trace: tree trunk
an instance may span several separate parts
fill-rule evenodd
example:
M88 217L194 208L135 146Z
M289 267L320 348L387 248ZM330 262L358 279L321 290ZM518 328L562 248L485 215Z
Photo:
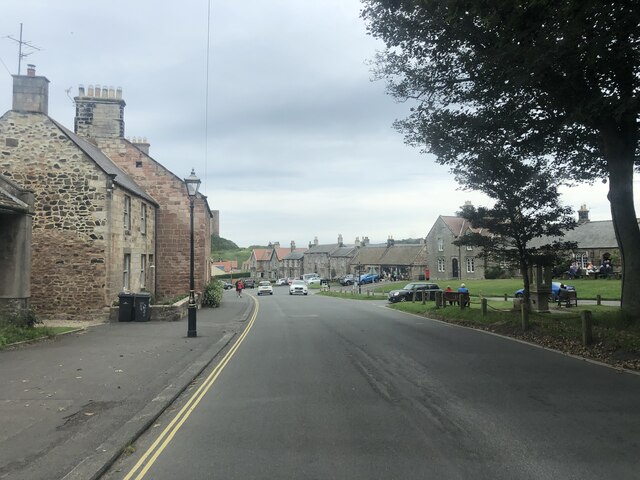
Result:
M619 245L622 270L622 289L621 304L622 310L629 314L636 316L640 315L640 262L640 229L638 225L634 204L633 191L633 174L635 147L636 142L618 135L604 135L605 156L609 172L609 190L608 197L610 204L614 231Z

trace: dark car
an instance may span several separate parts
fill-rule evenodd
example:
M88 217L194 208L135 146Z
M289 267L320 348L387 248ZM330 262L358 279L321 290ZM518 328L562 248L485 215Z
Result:
M251 278L247 278L242 280L245 288L255 288L255 280Z
M435 300L435 292L440 290L439 286L435 283L419 282L411 282L404 286L402 289L389 292L388 296L388 300L390 303L403 302L412 300L415 292L415 299L422 301L423 295L427 295L426 299L431 300Z

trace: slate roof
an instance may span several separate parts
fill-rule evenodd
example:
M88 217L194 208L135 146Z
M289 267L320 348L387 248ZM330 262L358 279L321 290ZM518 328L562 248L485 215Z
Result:
M296 249L296 250L292 252L283 259L284 260L299 260L303 258L304 256L304 250L298 251L298 249Z
M377 264L384 265L403 265L422 264L426 262L424 256L426 252L426 245L398 244L390 247L385 246L366 246L359 249L354 261L361 264L373 265Z
M605 220L601 221L589 221L579 225L574 229L568 232L561 238L555 240L576 242L579 249L611 249L618 248L618 243L614 231L612 220ZM533 246L537 246L549 243L555 239L546 237L531 242ZM640 225L640 218L638 221Z
M482 233L482 229L475 229L471 227L471 223L465 219L461 217L455 216L445 216L441 215L440 217L447 226L450 229L454 236L458 237L465 234L467 230L470 230L477 233Z
M115 175L114 182L123 188L143 198L157 207L158 203L149 194L118 167L97 147L89 142L73 133L57 121L49 117L53 124L57 127L79 148L103 170L107 174Z
M274 250L278 261L284 260L285 258L289 258L289 256L292 252L291 248L279 247L275 247ZM296 248L294 251L302 253L307 249L301 248Z
M333 244L313 245L308 249L307 249L306 253L311 254L328 254L333 250L338 247L338 246L337 242Z

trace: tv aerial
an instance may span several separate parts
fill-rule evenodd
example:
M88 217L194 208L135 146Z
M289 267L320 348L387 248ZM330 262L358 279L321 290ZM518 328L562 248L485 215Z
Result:
M5 37L19 44L18 76L21 74L21 69L22 59L32 54L36 51L41 50L29 41L23 40L23 25L24 24L20 23L20 31L19 38L17 39L10 35Z

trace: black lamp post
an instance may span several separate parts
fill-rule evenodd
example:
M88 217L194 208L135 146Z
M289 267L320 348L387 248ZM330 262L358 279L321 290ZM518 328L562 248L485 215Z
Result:
M195 173L193 168L190 176L184 180L186 186L190 204L190 286L188 310L188 328L187 337L197 337L197 332L196 326L197 318L196 320L197 307L195 297L194 264L194 201L198 191L201 182Z

